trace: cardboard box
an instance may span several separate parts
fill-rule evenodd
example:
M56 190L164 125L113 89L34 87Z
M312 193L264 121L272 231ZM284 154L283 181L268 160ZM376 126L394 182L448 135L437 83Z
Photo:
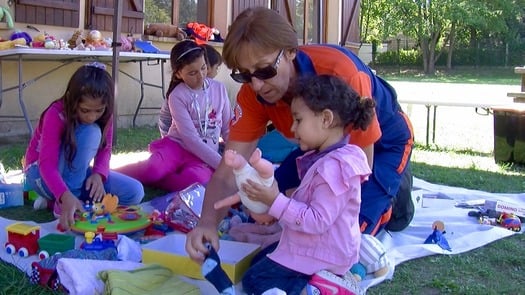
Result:
M175 273L192 278L199 279L204 279L201 273L201 269L200 265L191 260L185 251L186 235L178 234L172 234L165 237L142 246L142 262L148 264L159 264L169 268ZM255 244L245 243L223 240L221 240L218 254L221 260L222 267L234 284L238 283L242 278L243 275L250 265L252 259L259 250L259 245Z
M17 206L21 206L24 204L23 189L22 184L6 184L0 183L0 209L5 208Z
M515 204L507 202L497 200L497 201L490 200L486 200L485 202L484 209L487 210L491 209L499 212L510 213L514 214L521 217L525 217L525 207Z

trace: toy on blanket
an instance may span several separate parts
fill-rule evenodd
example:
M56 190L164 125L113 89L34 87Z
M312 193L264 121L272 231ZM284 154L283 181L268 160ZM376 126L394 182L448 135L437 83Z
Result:
M89 259L90 260L111 260L116 261L118 260L116 248L108 248L100 251L88 251L80 249L72 249L62 253L58 253L42 260L31 264L31 269L30 282L34 284L39 284L50 288L55 291L59 290L63 290L62 286L60 282L56 268L59 259L64 258Z
M176 193L171 198L168 205L167 205L163 219L170 228L186 233L192 230L196 226L199 219L205 192L205 188L201 184L195 183Z
M357 264L353 265L350 271L359 282L368 274L373 274L374 277L381 277L387 274L389 270L389 263L384 246L378 239L371 235L367 234L361 234L361 244L359 254L359 261Z
M38 250L38 240L40 237L40 226L36 225L31 225L26 223L18 222L19 223L14 223L6 227L7 235L7 240L4 246L5 249L8 254L13 254L17 253L21 257L27 257L36 254Z
M203 276L219 291L221 295L234 295L235 293L234 285L226 273L222 268L218 254L215 250L211 245L212 244L206 243L209 252L201 267L201 271Z
M436 244L445 250L452 251L451 247L450 247L448 242L444 236L446 232L444 223L441 221L435 221L432 225L433 232L430 234L424 242L424 244Z
M141 211L139 207L125 206L118 206L118 197L110 194L106 194L101 202L83 205L86 211L85 213L75 215L75 223L71 228L73 232L84 233L89 231L96 232L98 226L103 226L108 233L119 233L123 234L132 233L146 228L151 222L147 215Z
M103 198L101 202L96 202L92 204L84 204L84 208L86 211L82 216L82 218L85 218L91 222L91 223L96 224L99 219L107 219L107 223L114 223L111 218L111 214L117 210L118 204L118 197L110 194L106 194Z
M75 243L75 236L62 234L50 233L45 236L38 239L39 250L38 255L41 260L58 253L61 253L69 250L74 249Z
M233 205L239 202L241 202L250 212L251 217L258 223L270 223L275 219L266 213L269 207L263 203L251 200L241 188L241 185L249 179L265 186L271 186L274 181L274 169L272 163L262 158L262 154L261 150L257 148L252 154L248 163L243 156L238 154L232 150L226 150L223 157L226 164L233 168L233 172L235 176L236 184L239 190L238 192L215 203L213 208L217 209Z

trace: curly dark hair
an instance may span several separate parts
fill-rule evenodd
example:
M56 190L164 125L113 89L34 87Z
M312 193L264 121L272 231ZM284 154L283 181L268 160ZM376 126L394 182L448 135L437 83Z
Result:
M293 94L294 99L299 98L303 99L304 103L315 113L319 113L327 109L333 112L335 116L335 124L351 129L358 129L365 130L371 122L375 114L375 102L372 98L364 97L360 97L356 91L351 88L348 84L337 76L329 75L313 75L299 78L294 85Z

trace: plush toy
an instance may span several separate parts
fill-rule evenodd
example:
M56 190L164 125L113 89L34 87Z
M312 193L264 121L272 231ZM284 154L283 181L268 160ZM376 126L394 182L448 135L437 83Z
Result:
M145 26L144 35L151 35L159 37L170 37L175 38L180 41L185 39L187 38L187 34L177 26L175 25L160 23L152 23Z
M225 162L228 166L232 167L236 182L238 188L249 179L257 182L266 186L271 186L274 180L274 169L272 163L262 158L262 153L260 149L256 149L249 159L249 164L243 157L232 150L226 150L223 157ZM237 193L215 203L214 206L217 209L232 205L241 201L244 206L250 211L250 215L259 223L267 223L274 219L265 213L268 211L268 206L260 202L249 199L245 192L240 189Z
M382 277L388 273L390 263L386 255L386 252L382 243L378 239L371 235L365 234L361 234L361 244L359 254L359 262L352 267L350 271L358 281L362 280L367 274L373 274L374 277Z
M15 27L14 26L13 18L10 11L7 7L1 6L0 7L0 21L5 21L7 28L11 29Z
M67 41L68 45L69 48L72 49L76 48L77 46L85 41L83 35L83 31L81 30L76 30L73 34L71 38Z
M91 30L87 35L85 39L85 48L89 50L104 50L108 48L107 44L104 39L101 32L97 30Z

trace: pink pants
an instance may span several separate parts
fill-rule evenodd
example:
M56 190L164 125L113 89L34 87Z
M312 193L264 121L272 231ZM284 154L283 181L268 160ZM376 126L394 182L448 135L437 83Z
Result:
M143 161L127 165L114 170L139 180L145 185L173 192L181 190L196 182L204 185L209 181L214 170L199 158L190 152L186 150L178 143L166 137L156 140L150 143L149 150L151 154L149 158Z

